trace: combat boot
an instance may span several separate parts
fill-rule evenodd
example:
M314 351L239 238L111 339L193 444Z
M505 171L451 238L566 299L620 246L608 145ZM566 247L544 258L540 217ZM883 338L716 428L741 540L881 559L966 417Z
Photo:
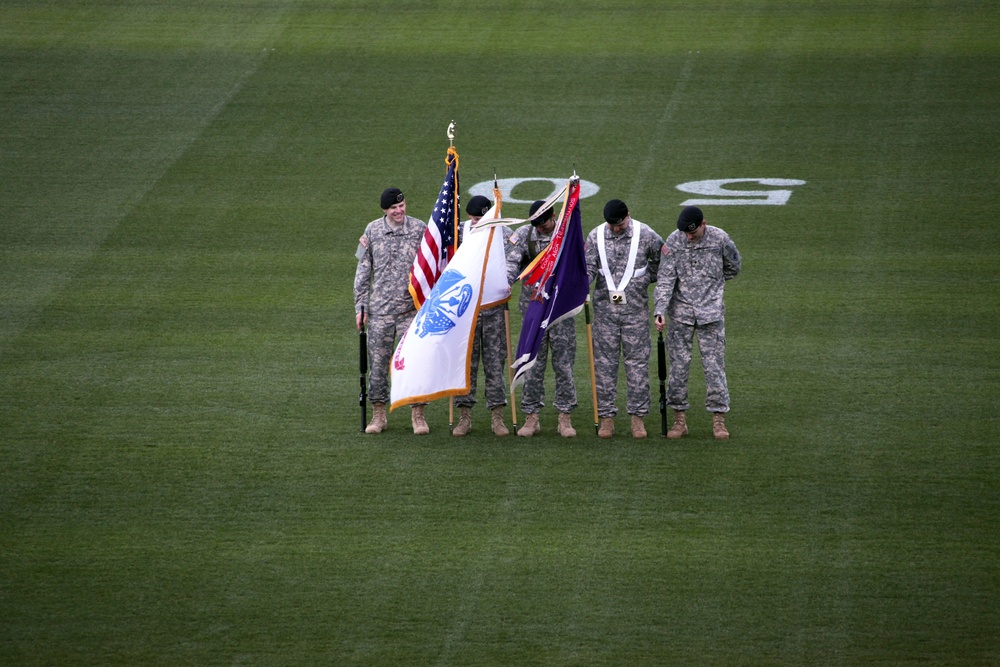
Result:
M571 423L571 417L570 413L559 412L557 432L563 437L576 437L576 432Z
M370 422L364 431L369 434L376 434L381 432L387 428L387 420L386 407L385 403L373 403L373 407L374 411L373 416Z
M647 437L647 432L645 428L643 416L638 415L631 415L631 431L633 439L641 439Z
M524 425L517 431L517 435L523 437L530 437L540 432L540 425L537 413L526 414L526 420Z
M452 433L453 436L464 436L471 432L471 407L467 406L460 406L460 418L458 424L453 428Z
M713 413L713 433L716 440L727 440L730 436L725 423L725 413Z
M492 410L491 425L493 433L497 436L507 436L510 432L504 422L503 411L503 407L497 407Z
M416 406L412 406L411 415L411 420L414 434L419 435L424 435L429 434L429 428L425 420L424 413L424 405L418 405Z
M609 439L614 435L614 417L602 417L600 420L600 425L597 433L600 438Z
M683 436L688 434L688 428L686 424L686 412L681 410L674 410L674 422L667 434L667 439L679 439Z

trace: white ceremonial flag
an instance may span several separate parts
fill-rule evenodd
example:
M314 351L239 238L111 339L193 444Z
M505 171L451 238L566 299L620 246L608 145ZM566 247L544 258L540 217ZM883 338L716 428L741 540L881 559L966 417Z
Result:
M500 304L509 300L510 290L507 282L503 235L500 229L494 227L467 230L461 244L399 342L392 359L391 370L390 410L403 405L428 402L446 396L465 395L470 389L470 357L478 314L481 308ZM495 205L483 218L487 220L500 216Z

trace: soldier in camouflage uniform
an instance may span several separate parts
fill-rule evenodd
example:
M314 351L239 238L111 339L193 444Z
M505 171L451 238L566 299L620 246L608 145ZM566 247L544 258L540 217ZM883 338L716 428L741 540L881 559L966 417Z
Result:
M702 211L698 207L688 206L682 210L677 223L678 229L669 235L663 246L655 292L655 325L661 332L665 323L664 314L669 315L668 342L670 364L667 403L674 411L674 422L668 433L668 438L677 439L688 433L685 415L689 407L687 392L693 340L696 333L706 382L706 409L713 414L713 432L716 439L728 439L729 433L725 424L725 414L731 407L725 371L724 283L738 275L741 267L741 257L732 239L721 229L706 224Z
M552 366L555 376L555 397L553 404L559 413L557 432L564 437L574 437L576 433L571 424L571 412L577 407L577 401L573 368L575 360L576 342L575 318L567 318L549 327L541 342L535 364L529 369L522 388L521 409L526 416L524 425L517 432L518 436L529 437L540 432L538 413L544 405L544 378L549 349L552 353ZM551 241L556 221L553 216L554 212L550 209L538 219L517 229L510 238L507 259L508 283L513 284L524 269ZM533 290L526 286L522 286L519 302L519 309L523 316L533 295ZM534 215L544 202L539 199L530 206L530 215Z
M624 359L627 391L626 409L631 418L631 433L633 438L645 438L647 434L644 423L650 404L649 365L651 345L648 286L656 280L663 240L651 227L631 218L627 205L619 199L612 199L604 207L604 217L607 222L590 231L586 244L586 257L589 280L594 283L593 304L594 309L593 332L594 357L600 438L613 437L620 357Z
M480 356L482 358L485 383L485 395L487 407L491 412L491 429L496 436L509 436L509 430L504 423L503 408L507 405L504 373L507 356L505 309L506 303L480 311L477 321L470 361L470 390L468 394L455 399L455 405L460 408L460 420L452 432L453 436L466 436L471 430L471 411L476 402L477 379ZM466 225L475 224L488 212L492 205L486 197L478 195L471 198L466 208L469 219L460 226L459 239L460 245L466 231ZM494 233L503 233L505 241L505 251L512 232L508 226L502 226Z
M360 240L356 255L358 262L354 285L354 298L358 331L368 323L368 350L370 369L368 396L374 407L373 417L366 429L366 433L379 433L387 427L386 404L390 398L389 381L389 365L398 337L405 333L416 313L414 302L408 290L410 270L426 228L425 222L407 215L404 194L395 188L389 188L382 193L380 202L384 215L368 224ZM429 430L424 417L424 405L414 405L411 409L411 419L414 434L427 434ZM360 312L364 306L364 319Z

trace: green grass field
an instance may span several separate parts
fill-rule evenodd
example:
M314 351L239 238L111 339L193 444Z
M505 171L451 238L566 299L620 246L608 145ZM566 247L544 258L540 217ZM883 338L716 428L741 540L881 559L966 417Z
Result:
M541 2L298 0L13 0L0 13L0 665L994 665L1000 663L1000 405L1000 254L996 218L1000 203L1000 6L984 0L590 0ZM680 442L594 437L586 348L578 349L578 439L559 439L547 408L540 437L494 439L481 404L470 438L451 438L445 401L429 406L431 436L413 437L405 410L392 413L387 435L359 434L357 344L351 290L358 237L390 184L406 191L411 214L427 220L443 175L447 124L456 121L463 191L491 178L567 178L574 170L601 190L581 203L585 231L599 224L604 202L616 196L665 236L689 194L676 185L713 179L791 179L805 183L785 188L742 183L731 188L790 191L785 205L705 205L707 218L733 235L744 257L744 273L726 289L731 441L712 441L709 414L691 410L692 436ZM549 186L534 180L512 190L514 201L547 196ZM696 362L691 392L698 407L705 388ZM504 213L525 216L528 205L511 202Z

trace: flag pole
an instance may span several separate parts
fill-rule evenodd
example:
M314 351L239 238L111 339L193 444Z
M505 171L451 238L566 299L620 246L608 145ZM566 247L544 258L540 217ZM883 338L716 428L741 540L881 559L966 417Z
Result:
M359 342L359 369L360 389L359 400L361 416L361 426L360 431L365 433L367 420L367 380L368 366L367 343L367 335L365 319L365 309L362 304L360 313Z
M599 412L597 399L596 380L595 362L592 329L592 317L590 305L590 295L588 291L584 304L590 366L590 370L592 394L593 413L595 432L599 431ZM574 162L573 176L571 180L580 180L576 173Z
M515 396L515 389L513 385L513 370L511 366L511 362L513 354L511 338L509 302L504 302L504 317L507 357L507 365L508 385L510 388L510 395L513 431L516 433L517 429L517 414ZM494 200L498 213L502 208L503 197L498 185L498 181L496 171L494 167L494 185L493 190Z
M597 403L596 380L595 363L593 342L592 329L592 320L589 293L584 303L586 328L590 366L590 373L592 392L593 414L594 419L595 431L599 429L598 403Z
M507 356L508 361L507 366L508 381L510 389L511 406L513 429L516 433L517 427L517 414L515 396L515 389L513 385L513 371L510 362L512 358L512 351L510 329L510 311L505 303L504 310L504 315L506 336Z
M453 119L449 124L447 130L447 135L450 147L449 153L454 152L455 124ZM458 222L461 214L458 206L458 202L456 202L453 224L455 229L454 234L454 243L457 247L458 237ZM451 430L454 423L454 396L449 396L449 430ZM457 165L456 163L455 184L456 186L454 195L456 199L460 196L459 192L458 181Z

